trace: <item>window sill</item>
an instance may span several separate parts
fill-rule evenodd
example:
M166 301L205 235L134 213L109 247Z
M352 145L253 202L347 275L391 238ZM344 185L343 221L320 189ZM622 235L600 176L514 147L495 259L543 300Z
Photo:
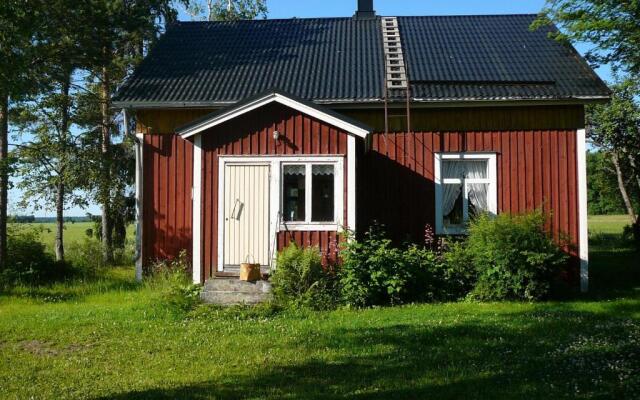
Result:
M334 223L297 223L281 223L278 230L279 232L286 231L342 231L342 227L338 224Z

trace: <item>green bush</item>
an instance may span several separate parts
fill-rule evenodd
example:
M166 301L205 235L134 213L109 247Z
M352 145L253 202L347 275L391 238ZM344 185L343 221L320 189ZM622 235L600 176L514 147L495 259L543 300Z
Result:
M47 252L45 246L40 239L40 232L31 228L19 228L9 227L8 232L7 248L8 254L8 263L7 267L3 269L0 278L0 283L7 285L25 284L29 285L62 280L75 273L67 264L56 262L51 254Z
M479 300L538 300L549 296L552 282L562 266L566 265L567 257L544 229L545 219L541 212L513 216L504 213L494 218L486 215L480 216L471 222L464 251L457 248L476 270L477 281L470 294L471 298Z
M446 244L446 248L442 255L440 275L442 286L439 288L441 295L440 299L452 301L459 300L467 296L477 282L477 270L474 268L472 259L463 242L457 241Z
M194 309L202 302L200 297L202 286L192 282L189 272L191 268L187 253L183 250L176 259L159 260L150 267L150 275L146 281L146 285L160 291L161 294L162 306L172 313L181 315Z
M277 254L276 267L270 279L273 285L274 298L277 303L290 306L300 306L318 310L335 308L337 304L337 282L334 271L329 268L323 269L321 255L318 249L313 247L305 248L298 247L295 243L292 243Z
M389 239L385 237L382 227L375 226L364 234L363 240L356 240L352 237L345 241L342 246L340 255L342 263L340 271L340 278L342 297L345 304L355 307L362 307L378 305L400 304L414 301L433 300L439 297L440 278L438 274L439 268L439 257L431 250L415 246L410 246L404 249L394 247Z
M84 241L72 242L66 245L65 253L65 257L68 263L69 263L85 277L97 275L100 269L106 266L103 261L102 248L102 244L97 239L89 238L84 238Z

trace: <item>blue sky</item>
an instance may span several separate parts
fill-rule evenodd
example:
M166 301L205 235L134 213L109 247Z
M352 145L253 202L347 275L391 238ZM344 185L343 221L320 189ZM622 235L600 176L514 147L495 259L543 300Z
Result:
M543 7L545 0L450 0L446 1L438 0L374 0L374 7L379 15L397 16L404 15L444 15L538 13ZM357 0L266 0L269 8L269 18L316 17L336 17L353 15L357 4ZM10 194L10 213L31 214L33 210L19 210L15 205L21 194L16 190L12 190ZM68 216L83 216L88 212L99 214L99 207L94 205L86 209L74 208L67 211ZM608 68L602 68L597 71L606 81L612 77ZM54 216L53 210L41 210L34 213L38 216ZM184 12L180 12L180 19L188 20L191 18ZM578 45L578 49L582 54L586 50L586 46Z

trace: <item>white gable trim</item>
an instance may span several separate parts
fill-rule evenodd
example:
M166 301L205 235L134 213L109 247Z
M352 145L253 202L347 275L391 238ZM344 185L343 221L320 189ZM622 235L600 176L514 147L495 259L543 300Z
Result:
M187 138L196 135L201 132L268 104L275 102L289 107L318 119L359 137L366 138L370 132L345 120L278 93L272 93L260 98L218 115L193 126L188 127L178 132L183 138Z

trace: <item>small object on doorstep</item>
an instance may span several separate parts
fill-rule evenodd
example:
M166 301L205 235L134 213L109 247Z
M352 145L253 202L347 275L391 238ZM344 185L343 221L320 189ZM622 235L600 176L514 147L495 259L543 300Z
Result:
M240 280L250 282L254 282L262 279L262 275L261 277L260 263L249 263L249 256L247 256L245 262L240 264Z

